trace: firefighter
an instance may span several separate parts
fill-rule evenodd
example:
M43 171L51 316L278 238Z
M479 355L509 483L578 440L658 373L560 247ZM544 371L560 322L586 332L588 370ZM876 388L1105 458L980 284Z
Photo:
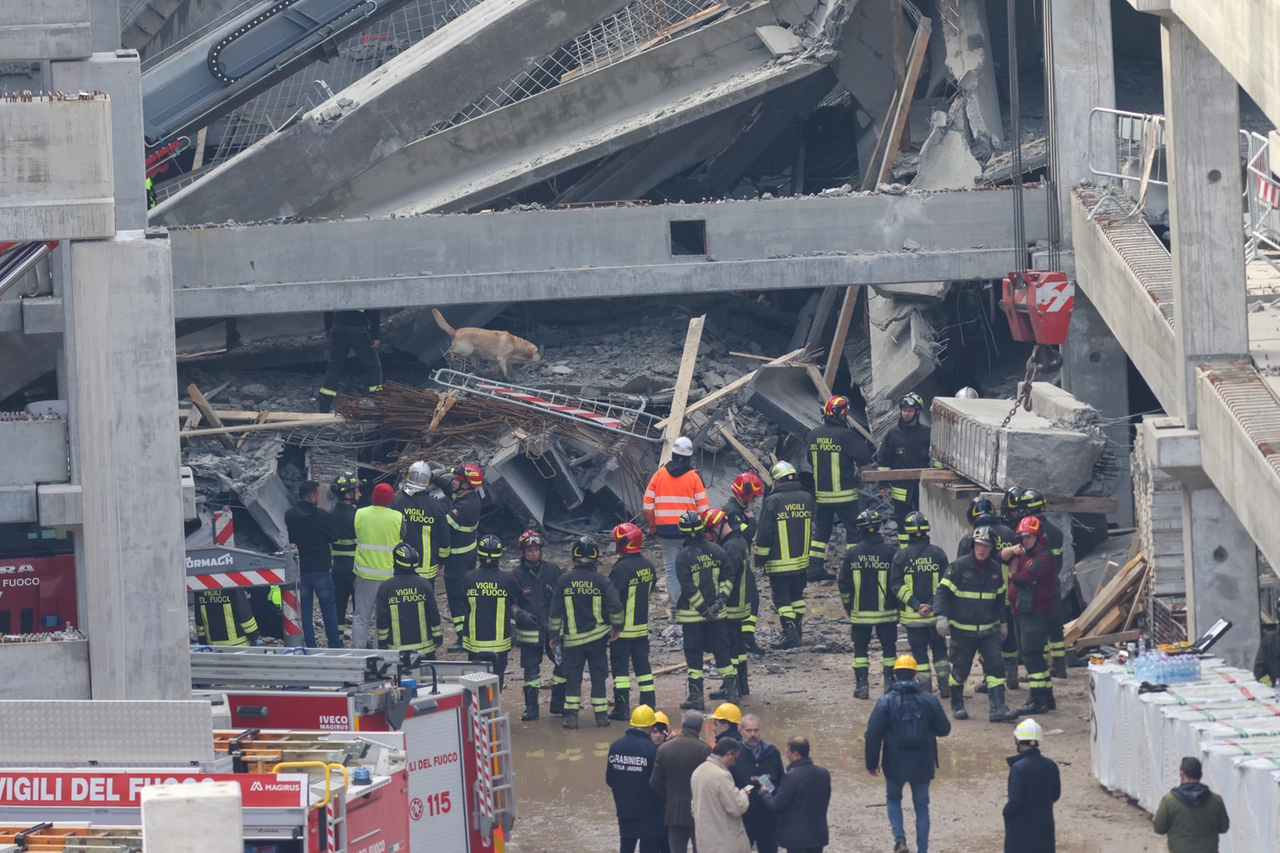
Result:
M908 544L895 554L891 568L889 590L901 605L900 620L906 628L909 646L915 659L922 690L933 692L929 656L932 651L933 669L938 678L938 694L942 699L950 696L946 641L936 633L932 604L938 582L950 561L940 547L931 544L929 534L930 527L927 517L919 511L912 511L906 515L901 532L908 536Z
M811 431L805 440L809 465L813 473L816 503L808 573L808 581L833 580L836 576L827 571L825 563L829 539L837 517L844 528L847 543L853 541L859 504L859 489L862 468L872 462L872 456L865 440L848 426L849 399L836 395L827 400L822 409L823 423Z
M328 367L317 397L318 411L329 412L332 408L348 353L354 351L359 365L364 375L367 393L372 394L382 391L382 371L377 351L380 341L380 312L376 309L361 309L324 313L325 336L328 342Z
M747 667L747 651L744 640L743 624L750 615L750 605L747 594L747 580L752 574L750 563L750 545L739 530L731 523L722 509L712 508L701 513L707 539L719 545L728 556L734 580L726 605L721 615L726 623L731 659L734 665L739 696L749 695L749 687ZM720 690L709 693L711 699L727 699L724 686Z
M1005 492L1001 502L1000 522L1011 530L1016 530L1018 523L1025 514L1021 504L1023 489L1017 486L1011 486Z
M731 486L731 500L723 509L730 523L740 531L749 545L754 542L757 524L750 506L754 499L764 495L764 486L760 477L753 472L743 472L736 477ZM759 591L754 573L749 566L745 572L745 593L749 607L749 615L742 620L741 632L744 649L749 653L763 656L765 652L756 642L756 631L760 602Z
M996 537L988 526L980 526L971 533L972 553L961 557L949 566L939 582L933 601L937 634L950 640L950 700L953 717L958 720L969 719L964 703L965 682L970 672L975 653L980 653L988 694L990 722L1002 722L1011 718L1005 702L1005 682L1003 660L999 651L1005 624L1007 581L1004 567L995 555Z
M1000 559L1011 563L1008 597L1019 633L1019 645L1028 673L1029 698L1015 713L1021 716L1042 714L1057 707L1052 692L1052 678L1044 653L1048 640L1048 622L1052 612L1057 567L1049 551L1041 520L1034 517L1025 517L1020 521L1016 532L1019 544L1004 550Z
M531 627L536 624L536 619L519 608L521 590L513 575L501 571L500 562L503 551L500 539L493 535L485 535L477 545L478 566L464 576L463 584L467 607L466 617L463 624L463 647L471 661L492 658L502 687L509 654L513 639L512 622L517 621L517 627Z
M591 681L591 703L597 727L609 727L610 721L607 711L608 643L618 639L624 619L622 603L615 588L598 570L599 550L592 537L583 536L572 547L573 568L560 578L553 595L549 627L552 647L561 649L567 679L563 729L577 729L584 669L589 666Z
M647 486L643 500L643 509L650 533L657 536L663 551L667 593L673 607L680 594L678 578L675 573L675 559L680 550L682 539L678 526L679 519L683 513L690 510L700 512L710 505L705 486L698 472L692 465L693 445L689 438L680 435L673 443L671 459L654 473Z
M444 583L449 611L456 633L460 627L465 614L466 604L462 582L466 574L475 568L477 531L480 520L483 482L483 470L475 463L466 463L453 472L453 502L446 515L446 520L449 527L449 552L444 565ZM460 641L449 651L461 651Z
M1056 582L1053 611L1050 615L1048 630L1051 677L1065 679L1068 675L1064 634L1065 599L1070 596L1074 588L1074 573L1069 571L1064 575L1063 561L1065 538L1062 529L1050 521L1045 513L1046 501L1042 493L1034 489L1027 489L1022 494L1019 503L1025 517L1034 517L1040 520L1049 551L1055 562Z
M330 487L330 493L336 502L330 512L338 538L331 545L332 569L335 593L335 605L340 629L345 624L349 604L351 600L355 582L354 561L356 548L355 519L357 503L361 496L359 480L353 472L348 471L338 476Z
M873 510L865 510L854 521L862 541L847 548L846 555L837 583L842 603L851 623L850 632L854 647L855 698L865 700L870 698L869 672L870 668L869 651L873 632L879 643L882 658L883 692L888 694L893 682L893 661L896 655L899 616L894 597L888 592L890 572L898 547L883 538L881 514Z
M876 462L880 470L920 469L930 466L930 428L921 424L920 417L924 406L923 397L913 392L902 397L899 402L899 422L885 434L876 457ZM899 546L906 547L910 538L904 532L904 526L907 515L919 508L919 481L896 481L881 490L881 497L892 499L898 531Z
M197 594L195 600L197 636L199 644L215 646L257 646L260 635L258 626L244 591L239 589L206 589Z
M522 532L516 545L521 554L520 561L512 573L520 588L519 608L536 618L538 628L517 628L515 640L520 650L520 662L523 672L523 689L525 709L521 719L525 721L537 720L539 715L538 692L541 686L540 668L544 656L553 663L551 695L549 713L560 716L564 711L566 681L561 660L551 647L547 628L554 591L563 571L556 563L542 558L543 539L538 531L531 529Z
M794 465L784 461L774 464L771 474L775 484L772 492L763 502L754 547L754 560L757 567L762 567L769 580L773 601L781 621L784 635L780 642L772 644L773 650L799 647L803 634L803 618L806 608L804 594L815 507L815 499L801 488Z
M677 620L683 628L683 647L688 670L688 698L679 706L686 710L701 710L705 709L703 662L707 651L712 653L720 676L724 679L722 689L728 702L737 702L739 697L735 667L730 652L727 623L723 616L735 579L730 558L720 546L706 540L703 519L698 513L690 511L680 516L679 527L685 538L676 562L680 591L677 607Z
M613 528L616 558L608 576L623 604L624 618L619 638L610 645L610 659L614 691L614 706L609 719L624 721L630 719L629 691L631 683L629 667L634 669L639 696L638 706L656 707L654 678L649 658L649 601L657 579L657 570L642 553L643 533L636 524L624 523Z
M427 659L436 659L436 646L443 641L443 631L437 602L430 584L416 572L419 556L410 543L402 542L393 550L394 576L379 586L375 603L378 645L380 649L409 650L419 652Z
M388 483L379 483L373 489L372 504L357 510L354 516L354 526L357 540L354 561L355 580L353 593L354 605L352 628L352 649L363 649L368 647L371 621L378 585L394 576L393 550L402 541L401 532L403 521L402 514L391 508L395 494L393 488Z
M993 503L986 497L979 495L971 500L967 514L973 531L980 527L988 527L994 538L994 548L997 558L1004 549L1017 543L1013 528L1004 523L1004 516L997 514ZM1004 607L1005 626L1002 633L1001 655L1005 671L1006 689L1019 690L1017 632L1010 609ZM957 550L957 558L967 556L973 552L973 539L971 533L962 537ZM985 681L974 692L984 694L988 692ZM1006 582L1009 574L1008 565L1001 561Z
M420 557L419 573L430 582L433 589L440 564L449 557L451 546L450 528L447 522L448 507L432 490L432 475L429 465L423 460L411 465L392 506L403 515L402 539L414 546Z

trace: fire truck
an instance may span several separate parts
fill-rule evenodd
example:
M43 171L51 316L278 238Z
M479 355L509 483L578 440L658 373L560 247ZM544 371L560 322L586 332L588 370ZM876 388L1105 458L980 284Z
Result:
M64 630L77 624L75 565L72 542L65 533L33 524L0 524L0 634L29 634Z
M498 701L498 678L482 664L424 661L414 653L262 648L193 650L193 701L174 702L0 702L0 845L19 844L19 849L63 850L122 843L137 837L143 786L232 780L241 786L245 853L406 853L502 851L515 819L509 721Z

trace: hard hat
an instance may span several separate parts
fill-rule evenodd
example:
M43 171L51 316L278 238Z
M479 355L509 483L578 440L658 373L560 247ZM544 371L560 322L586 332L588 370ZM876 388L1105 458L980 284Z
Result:
M420 563L420 556L417 550L410 543L401 541L393 550L393 559L396 566L408 568L416 568Z
M967 386L962 388L955 394L955 398L960 399L979 399L980 395L975 388Z
M903 531L913 538L919 538L928 534L930 529L929 521L927 517L924 513L917 511L913 511L905 517L903 525Z
M979 543L985 543L994 547L995 539L989 526L979 526L972 531L972 540L975 545Z
M764 493L764 484L758 475L753 472L745 472L738 475L734 480L731 486L731 490L735 497L744 505L749 505L754 498Z
M995 509L990 499L980 495L971 500L968 510L968 516L971 524L976 524L978 518L984 515L995 516Z
M794 465L786 461L779 461L771 467L770 474L773 479L778 482L794 479L797 475L797 471Z
M628 522L617 525L612 532L615 543L615 549L617 554L634 554L642 552L643 534L637 525Z
M1017 536L1030 535L1036 536L1039 541L1043 543L1045 536L1040 518L1033 516L1026 516L1019 521L1016 532Z
M1044 495L1039 491L1035 489L1026 489L1022 494L1019 503L1020 507L1026 512L1033 514L1038 514L1044 511L1046 506L1046 501Z
M893 667L894 671L901 670L906 670L917 671L918 666L915 658L910 654L899 654L895 659Z
M378 506L389 507L393 500L395 495L394 490L389 483L379 483L373 488L372 503Z
M481 538L477 545L477 554L479 559L487 561L497 561L502 557L503 551L503 547L500 538L495 535L490 534Z
M670 721L667 715L660 711L654 712L654 725L662 725L666 727L670 727Z
M543 541L541 534L536 530L532 529L528 529L520 534L517 544L518 549L522 550L527 547L542 547Z
M735 724L739 724L742 718L742 713L740 709L737 705L725 702L719 705L712 714L710 718Z
M630 725L639 728L648 728L654 725L656 721L656 715L654 711L650 706L642 704L636 707L633 711L630 718Z
M680 436L674 442L672 446L672 451L673 455L688 457L692 457L694 450L693 444L691 440L684 436Z
M725 512L719 508L712 507L702 511L700 515L705 529L714 532L718 532L720 525L727 521L727 516Z
M1043 739L1043 730L1040 724L1032 718L1027 718L1019 723L1015 729L1015 739L1020 743L1028 743L1036 745Z
M1006 490L1002 503L1002 508L1004 512L1012 517L1016 513L1021 511L1021 501L1023 490L1016 486L1011 486Z
M840 395L836 395L829 398L823 406L823 417L844 420L847 416L850 404L848 398Z
M483 471L476 463L466 463L454 471L454 476L459 480L465 482L468 487L474 490L482 489L483 483Z
M899 408L913 408L919 411L923 409L924 405L923 398L918 394L913 392L905 395L899 400Z
M416 461L409 467L402 489L408 494L412 495L428 487L430 483L431 475L428 463L424 461Z
M882 525L882 520L880 515L877 511L869 509L859 513L856 519L856 525L859 530L869 534L875 533L879 531Z
M341 474L334 480L331 489L334 494L339 495L351 493L357 490L360 484L357 476L354 472L346 471Z
M593 563L599 559L599 549L594 539L589 536L582 536L575 542L571 552L571 556L575 563L580 564Z
M702 533L705 529L705 525L701 516L696 512L692 510L687 510L679 516L678 525L678 529L680 533L687 537L692 537Z

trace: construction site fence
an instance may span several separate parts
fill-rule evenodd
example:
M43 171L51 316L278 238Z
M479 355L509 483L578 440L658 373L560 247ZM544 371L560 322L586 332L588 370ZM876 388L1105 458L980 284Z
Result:
M1241 129L1241 148L1246 158L1245 192L1246 208L1246 262L1261 258L1280 272L1280 265L1271 255L1280 251L1280 183L1271 171L1270 162L1270 145L1268 137Z
M1104 108L1096 108L1091 111L1088 139L1089 168L1092 175L1100 180L1107 192L1089 214L1090 220L1106 206L1115 207L1123 218L1137 215L1145 207L1147 190L1152 186L1168 187L1168 166L1165 154L1165 116Z

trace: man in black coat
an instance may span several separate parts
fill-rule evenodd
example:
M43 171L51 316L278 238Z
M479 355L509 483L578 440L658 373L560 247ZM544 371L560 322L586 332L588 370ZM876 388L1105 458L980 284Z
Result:
M1006 759L1010 766L1008 785L1009 799L1003 809L1005 828L1004 853L1055 853L1056 848L1053 804L1059 799L1061 791L1059 770L1055 762L1041 754L1039 747L1043 735L1041 727L1035 720L1028 718L1018 725L1015 731L1017 754Z
M664 810L663 798L651 788L650 782L659 747L650 739L650 728L657 722L653 709L646 705L640 705L632 713L630 718L631 728L610 746L606 774L606 783L613 791L620 834L620 853L635 853L638 842L640 853L657 853L666 836L663 824Z
M319 483L307 479L299 488L299 500L286 511L285 520L289 541L297 547L300 571L299 584L300 611L305 645L309 648L316 648L315 626L312 615L312 596L318 599L329 648L343 648L342 638L337 615L334 583L331 573L332 562L331 546L339 537L336 525L328 512L318 506Z
M779 749L762 738L760 720L754 713L742 716L740 730L743 747L734 766L734 774L740 772L750 782L757 783L760 776L767 775L774 784L778 783L785 771ZM778 853L777 818L768 808L763 801L761 789L757 786L749 793L750 801L749 809L743 816L744 826L750 841L755 844L757 853Z
M702 713L690 709L683 717L681 733L659 746L650 783L651 788L665 799L664 822L671 853L687 853L694 837L694 820L691 807L692 801L691 779L693 772L705 762L712 750L700 737L704 719Z
M830 771L815 764L809 756L810 746L806 738L796 735L787 741L788 770L773 791L763 794L764 805L778 817L777 834L779 843L790 853L820 853L829 842L827 816L831 792Z

